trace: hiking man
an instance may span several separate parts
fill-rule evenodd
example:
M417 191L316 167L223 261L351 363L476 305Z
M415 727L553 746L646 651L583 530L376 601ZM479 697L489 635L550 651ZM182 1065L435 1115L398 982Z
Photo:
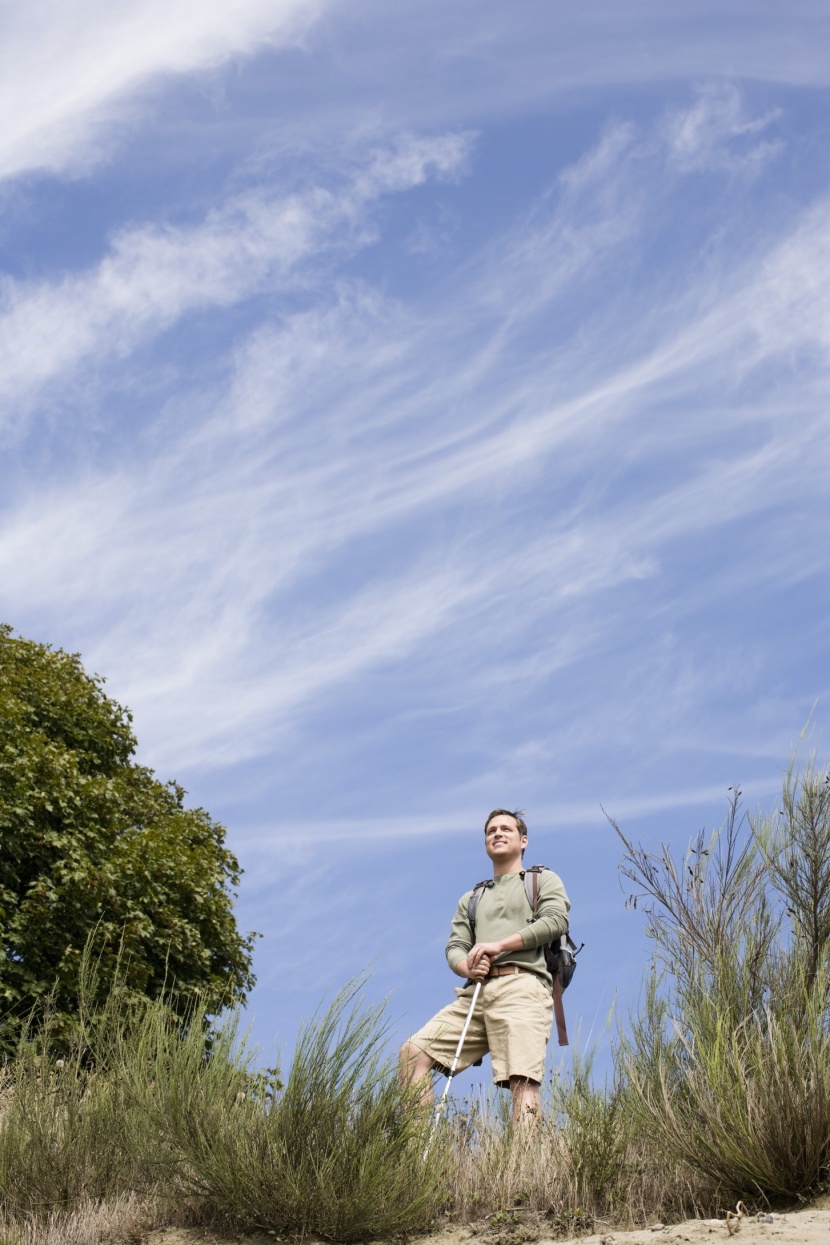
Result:
M512 1090L514 1122L539 1115L540 1103L539 1087L543 1076L546 1047L552 1024L552 980L541 948L568 931L569 900L559 877L549 869L538 874L539 888L535 917L531 916L524 880L522 859L527 842L527 828L520 812L496 808L485 821L485 849L493 865L493 879L481 892L475 913L475 937L469 918L470 890L459 899L445 953L451 969L467 982L456 990L456 1001L441 1010L400 1048L400 1068L403 1084L420 1086L422 1103L433 1102L431 1070L447 1071L451 1065L470 1006L476 982L484 982L465 1040L457 1070L463 1070L490 1052L495 1084Z

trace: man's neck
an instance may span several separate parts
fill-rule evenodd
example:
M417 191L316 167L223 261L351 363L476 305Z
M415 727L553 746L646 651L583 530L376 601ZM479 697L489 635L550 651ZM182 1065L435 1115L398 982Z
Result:
M493 872L495 878L508 874L521 872L523 868L521 854L519 856L509 861L494 864Z

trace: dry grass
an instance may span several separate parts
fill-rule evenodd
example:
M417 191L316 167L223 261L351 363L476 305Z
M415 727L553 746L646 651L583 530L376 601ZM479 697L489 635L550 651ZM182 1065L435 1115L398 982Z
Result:
M494 1109L475 1104L456 1114L451 1126L456 1170L447 1214L455 1222L488 1218L501 1221L518 1216L545 1220L553 1233L588 1228L594 1225L629 1227L659 1219L671 1221L712 1210L717 1200L711 1185L692 1176L686 1167L661 1155L647 1137L637 1136L624 1091L593 1088L578 1075L553 1079L546 1116L537 1126L513 1131Z
M69 1211L54 1210L43 1215L34 1215L12 1218L0 1217L0 1232L3 1245L133 1245L142 1240L150 1229L170 1221L168 1208L151 1198L128 1194L101 1201L86 1201Z

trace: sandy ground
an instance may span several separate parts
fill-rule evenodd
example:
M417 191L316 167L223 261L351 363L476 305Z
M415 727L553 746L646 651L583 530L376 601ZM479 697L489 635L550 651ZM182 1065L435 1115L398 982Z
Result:
M747 1215L729 1219L695 1220L669 1226L658 1224L632 1231L602 1231L565 1239L533 1235L534 1245L653 1245L658 1241L687 1242L699 1245L715 1245L735 1238L737 1245L830 1245L830 1206L815 1207L784 1214L774 1213L764 1219ZM267 1235L252 1237L221 1237L203 1229L164 1229L150 1234L147 1245L241 1245L273 1245L275 1237ZM483 1245L505 1245L510 1235L478 1231L471 1227L461 1226L432 1236L418 1238L412 1245L463 1245L476 1240ZM512 1239L522 1241L518 1232Z

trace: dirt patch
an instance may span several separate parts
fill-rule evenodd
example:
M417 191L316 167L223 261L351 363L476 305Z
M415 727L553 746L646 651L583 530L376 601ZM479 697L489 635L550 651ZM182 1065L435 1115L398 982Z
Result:
M744 1215L730 1219L693 1220L670 1226L659 1224L631 1231L605 1230L562 1237L549 1222L518 1222L465 1225L443 1231L432 1236L418 1238L417 1245L469 1245L472 1241L485 1245L523 1245L530 1241L554 1245L653 1245L661 1241L685 1242L691 1245L713 1245L734 1240L736 1245L826 1245L830 1238L830 1198L824 1198L811 1208L785 1214L774 1213L765 1217ZM152 1232L145 1239L147 1245L272 1245L274 1236L221 1236L202 1228L172 1228Z
M168 1228L154 1230L142 1238L142 1245L274 1245L275 1237L267 1234L245 1235L236 1235L218 1234L212 1230L202 1227L189 1227L187 1228Z
M648 1228L629 1232L604 1232L581 1238L581 1245L645 1245L649 1242L667 1240L692 1243L692 1245L713 1245L717 1242L735 1239L737 1245L816 1245L830 1241L830 1210L811 1208L792 1213L737 1217L729 1220L722 1219L694 1220L666 1227L656 1224Z

